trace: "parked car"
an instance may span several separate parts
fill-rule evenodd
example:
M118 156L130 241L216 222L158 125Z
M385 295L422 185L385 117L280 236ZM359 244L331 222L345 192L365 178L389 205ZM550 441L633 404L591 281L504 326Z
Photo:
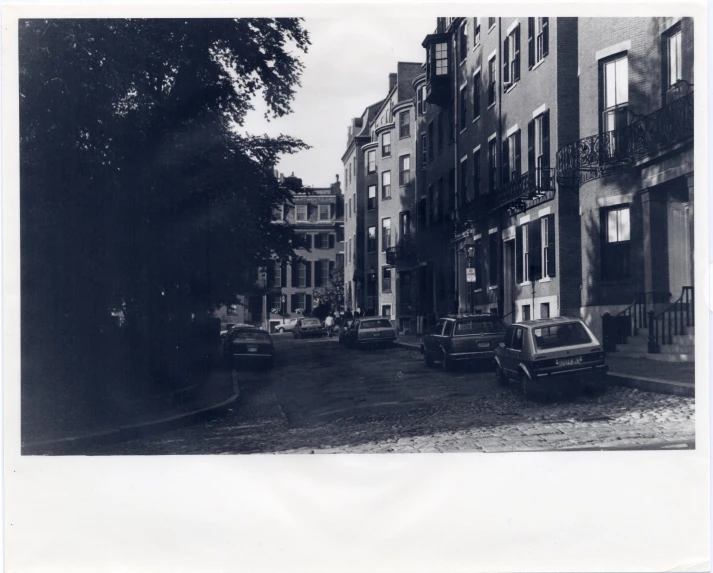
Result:
M556 391L578 392L583 388L590 388L598 392L606 392L606 357L600 342L582 320L577 318L556 317L522 322L509 325L503 344L495 351L496 375L500 383L519 382L526 397L545 397Z
M367 346L371 347L378 346L391 345L397 338L395 329L388 318L362 318L353 321L349 328L345 330L343 334L340 331L340 339L343 344L350 347L357 346Z
M223 347L223 352L227 365L234 367L238 367L250 364L258 364L270 367L273 365L274 353L273 342L268 332L250 326L245 327L234 327L227 334Z
M289 319L285 319L284 322L275 325L275 331L281 334L285 332L292 332L298 320L298 319L293 318Z
M292 330L294 338L301 338L309 336L326 336L327 332L321 322L316 318L301 318L297 320L295 325Z
M457 362L468 361L492 361L495 351L499 344L504 341L507 326L498 316L479 314L463 314L444 317L438 321L431 332L423 336L420 347L420 351L423 355L427 366L433 366L435 362L440 362L445 371L451 370Z

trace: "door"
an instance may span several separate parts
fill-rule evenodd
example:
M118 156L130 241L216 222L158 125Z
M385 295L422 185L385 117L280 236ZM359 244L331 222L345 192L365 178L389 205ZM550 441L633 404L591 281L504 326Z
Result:
M669 205L668 230L669 264L669 289L672 295L672 300L677 300L680 295L683 286L693 286L691 255L692 257L691 232L689 224L690 216L690 206L686 203L671 202Z
M515 317L512 313L514 301L515 277L515 240L509 240L504 243L504 269L503 279L504 283L503 304L503 316L509 316L505 321L509 324L515 321Z
M439 320L436 324L432 332L423 338L424 346L427 353L432 354L438 347L440 343L440 340L442 337L443 328L445 324L446 320Z
M512 331L512 339L509 341L509 345L506 349L506 363L505 368L509 377L512 379L517 380L519 376L518 373L518 367L521 361L524 337L524 328L520 327L514 327Z

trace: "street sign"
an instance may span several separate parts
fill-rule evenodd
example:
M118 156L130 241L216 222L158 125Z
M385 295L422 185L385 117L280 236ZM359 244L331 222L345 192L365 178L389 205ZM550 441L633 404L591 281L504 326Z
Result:
M477 282L476 281L476 269L474 268L466 268L466 282L471 283Z

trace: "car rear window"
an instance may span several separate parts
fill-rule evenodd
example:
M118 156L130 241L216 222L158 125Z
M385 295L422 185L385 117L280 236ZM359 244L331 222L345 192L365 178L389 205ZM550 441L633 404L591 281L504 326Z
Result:
M361 324L361 328L364 329L391 328L392 328L391 322L387 319L379 319L381 320L363 321Z
M269 335L263 331L256 330L252 331L244 331L234 332L232 335L232 340L238 340L261 341L269 341Z
M319 320L315 319L304 319L302 323L303 326L311 326L318 325L320 324Z
M579 323L574 322L541 327L533 329L535 344L538 349L550 349L582 344L592 343L592 339L583 326Z
M501 320L485 320L475 318L471 320L465 319L457 322L454 334L456 335L479 334L494 334L506 332L507 327Z

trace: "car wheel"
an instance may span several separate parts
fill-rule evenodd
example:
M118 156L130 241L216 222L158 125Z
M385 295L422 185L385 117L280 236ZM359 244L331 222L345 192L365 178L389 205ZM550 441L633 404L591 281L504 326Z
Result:
M278 333L283 334L284 334L285 331L284 328L279 328L278 331Z
M506 374L504 370L498 365L496 365L496 371L495 369L496 377L497 381L500 386L507 386L508 384L508 379Z

